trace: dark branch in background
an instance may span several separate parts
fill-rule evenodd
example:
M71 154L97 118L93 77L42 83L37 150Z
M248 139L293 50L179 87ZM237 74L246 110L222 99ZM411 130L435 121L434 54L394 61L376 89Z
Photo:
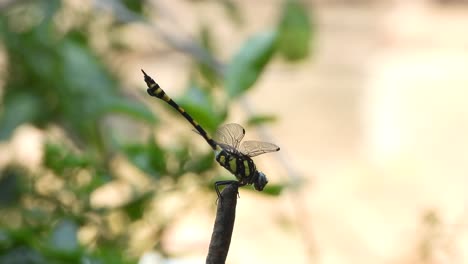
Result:
M130 23L133 22L139 22L148 25L155 34L159 36L169 45L175 49L193 58L197 61L211 68L221 76L223 75L223 71L224 65L218 61L201 46L189 36L184 39L163 28L157 24L151 22L146 18L128 9L118 1L112 0L103 0L99 1L94 1L94 5L99 9L108 11L114 14L116 19L120 22ZM181 30L177 30L178 34L181 35ZM175 30L172 27L171 30Z
M227 256L231 240L235 218L238 190L238 183L234 181L234 183L227 185L221 193L221 197L218 202L216 218L210 243L209 250L206 261L207 264L216 264L225 263Z

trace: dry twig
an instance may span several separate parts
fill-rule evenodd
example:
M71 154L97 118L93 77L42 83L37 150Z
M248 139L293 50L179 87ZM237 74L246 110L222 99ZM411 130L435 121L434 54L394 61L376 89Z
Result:
M235 219L235 214L237 202L238 188L239 187L237 182L233 182L232 184L227 185L221 193L221 197L218 203L217 209L217 213L210 243L209 250L206 261L207 264L216 264L225 263L226 258L229 250Z

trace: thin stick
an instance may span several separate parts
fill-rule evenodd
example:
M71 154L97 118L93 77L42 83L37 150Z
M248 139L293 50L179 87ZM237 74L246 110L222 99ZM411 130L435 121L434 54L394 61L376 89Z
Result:
M221 193L221 197L218 203L217 209L217 213L210 243L209 250L206 261L207 264L216 264L225 263L229 249L235 220L235 214L237 202L238 188L238 183L234 181L234 183L227 185Z

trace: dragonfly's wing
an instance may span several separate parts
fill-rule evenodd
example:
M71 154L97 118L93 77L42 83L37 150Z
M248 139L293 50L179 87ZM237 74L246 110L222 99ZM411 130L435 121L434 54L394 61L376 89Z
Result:
M258 141L245 141L241 144L240 148L240 152L250 157L258 156L258 155L266 153L271 152L279 151L280 149L277 145L270 143Z
M232 123L230 124L226 124L222 126L216 131L215 136L214 138L216 142L231 146L232 147L236 149L238 148L240 142L244 136L245 135L245 131L243 127L238 124Z

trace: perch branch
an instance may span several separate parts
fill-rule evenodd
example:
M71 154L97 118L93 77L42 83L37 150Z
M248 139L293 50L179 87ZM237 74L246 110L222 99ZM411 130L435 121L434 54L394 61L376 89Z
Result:
M239 187L237 182L235 182L226 186L221 193L221 197L217 206L217 212L214 226L209 248L209 250L206 261L207 264L214 264L225 263L226 258L228 253L232 235L234 222L235 222L235 214L237 202L238 188Z

